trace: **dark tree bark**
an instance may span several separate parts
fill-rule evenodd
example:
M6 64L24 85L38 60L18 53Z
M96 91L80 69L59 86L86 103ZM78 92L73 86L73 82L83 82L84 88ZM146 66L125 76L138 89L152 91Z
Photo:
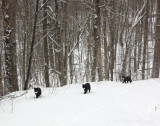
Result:
M115 14L114 13L110 13L110 17L111 16L109 20L109 24L110 34L111 41L110 44L111 42L110 47L110 68L109 66L111 77L110 76L111 80L112 82L113 80L114 72L113 74L114 70L115 58L115 31L116 33L115 24L116 26ZM116 4L114 0L111 0L110 2L112 10L113 11L115 11L115 6Z
M24 32L23 47L23 57L22 61L23 59L22 64L22 78L23 86L22 87L24 88L26 76L26 63L27 53L26 55L27 50L27 46L25 45L27 45L27 41L30 40L27 38L31 37L29 35L29 0L25 0L24 3L25 18L24 19L23 24L24 30L23 28ZM29 46L29 43L28 44Z
M156 24L155 39L154 55L153 70L152 77L155 78L159 78L159 74L160 64L160 1L157 1L157 13Z
M44 17L43 22L43 29L44 43L43 48L44 46L44 61L45 61L44 65L45 71L44 69L45 78L44 76L46 87L49 87L50 86L49 79L49 66L48 68L49 64L49 60L48 51L48 46L47 31L47 4L45 4L47 0L43 0L43 5L44 3L43 10L43 19Z
M27 73L26 82L25 80L24 90L27 90L28 88L28 82L30 77L30 73L32 64L32 60L33 52L34 51L33 48L35 41L36 26L37 22L38 10L38 6L39 0L36 0L36 7L34 20L33 33L32 37L31 50L29 54L30 54L29 59Z
M57 69L60 82L60 86L62 86L66 85L65 73L64 68L65 63L64 62L64 55L63 57L64 53L63 44L61 33L62 35L62 23L60 19L60 12L59 5L57 0L55 0L55 7L56 23L56 41L58 45L55 46L55 56L56 54L55 58L56 56L55 60L56 66Z
M102 73L102 64L101 60L102 62L101 53L101 41L100 37L101 31L101 24L100 26L101 21L100 8L100 1L98 0L96 0L96 10L97 22L95 26L93 26L97 28L97 31L95 31L96 36L95 40L97 41L95 41L97 44L97 58L96 56L97 60L97 66L98 72L97 70L98 74L98 81L102 81L103 80Z
M146 50L147 52L148 37L148 13L149 5L147 4L149 4L148 0L146 0L147 3L146 4L145 11L146 15L145 13L144 26L144 40L143 51L143 55L142 68L142 78L144 81L145 77L145 70L146 66L145 68L146 62L146 52L147 54Z
M105 76L105 80L108 80L109 78L109 72L108 67L109 69L108 65L109 67L108 56L108 50L107 35L107 12L106 9L103 13L103 19L104 17L103 22L103 29L104 39L103 37L104 41L104 68Z
M2 77L2 65L1 52L0 55L0 96L3 96L3 90ZM1 46L0 49L2 50Z
M97 25L98 19L97 17L94 17L94 30L93 29L94 33L93 32L94 36L94 41L92 45L93 45L92 49L93 53L93 56L92 61L93 59L92 64L91 74L92 78L91 76L91 81L94 82L95 80L96 73L97 59L97 43L98 45L97 40L97 27L95 27Z
M68 21L67 22L68 18L68 0L66 0L66 3L64 3L63 14L64 12L63 23L64 21L63 26L64 31L63 29L64 43L64 51L65 49L64 53L65 51L64 56L64 71L63 69L64 82L63 82L65 86L67 84L67 80L68 80L67 76L68 64L68 47L69 49L68 44L67 34L68 30L68 25L67 27Z
M100 77L101 75L101 69L100 65L101 63L100 58L101 60L100 56L98 59L99 54L101 57L100 49L100 45L101 47L100 42L100 16L99 18L100 14L99 1L100 0L96 0L95 3L95 11L93 17L94 15L93 19L93 23L94 21L93 26L93 34L94 40L92 49L93 53L93 57L92 66L91 74L92 76L91 81L94 82L96 78L96 72L98 72L98 78L102 78Z
M6 78L5 76L6 82L6 86L5 86L7 89L6 93L14 91L17 91L18 89L17 71L16 53L16 0L11 0L13 1L7 0L2 0L2 4L3 22L4 33L5 49L5 66Z

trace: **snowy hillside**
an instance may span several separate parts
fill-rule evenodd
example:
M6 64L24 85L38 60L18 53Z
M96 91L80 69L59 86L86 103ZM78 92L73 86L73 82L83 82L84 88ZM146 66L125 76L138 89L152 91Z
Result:
M8 99L0 101L0 126L160 126L160 80L147 80L145 81L135 81L130 84L123 84L120 82L109 82L91 83L91 92L83 95L83 90L81 85L68 85L64 87L55 89L51 89L42 88L42 96L36 100L33 90L29 90L27 94L13 100ZM23 92L19 92L18 94L25 93Z

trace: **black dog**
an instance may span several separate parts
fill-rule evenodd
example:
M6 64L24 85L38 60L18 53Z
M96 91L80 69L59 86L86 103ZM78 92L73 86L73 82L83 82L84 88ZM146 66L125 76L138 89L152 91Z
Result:
M127 83L130 82L131 83L132 82L131 77L128 76L124 77L126 76L122 76L123 80L122 84L123 83Z
M41 94L41 88L37 87L38 88L34 88L34 91L37 99Z
M88 90L90 93L91 87L89 83L85 83L87 84L82 84L82 88L84 88L84 94L86 94Z

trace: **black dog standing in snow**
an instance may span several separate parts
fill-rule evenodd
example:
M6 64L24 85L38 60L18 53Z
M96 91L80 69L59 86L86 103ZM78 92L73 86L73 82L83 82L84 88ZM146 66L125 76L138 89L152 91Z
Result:
M85 83L87 84L82 84L82 88L84 88L84 94L86 94L88 90L90 93L91 87L89 83Z
M131 77L128 76L124 77L126 76L122 76L123 80L122 84L123 83L127 83L130 82L131 83L132 82Z
M41 94L41 88L37 87L38 88L34 88L34 91L37 99Z

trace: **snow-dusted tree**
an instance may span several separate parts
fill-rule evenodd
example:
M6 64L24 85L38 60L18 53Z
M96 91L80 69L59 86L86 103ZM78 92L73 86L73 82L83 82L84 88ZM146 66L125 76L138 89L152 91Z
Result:
M93 34L94 38L93 45L93 54L92 69L91 74L92 72L92 81L95 81L97 69L98 67L98 77L101 81L102 79L102 75L101 66L101 49L100 34L100 11L99 4L99 0L95 0L95 5L93 22L94 22L93 25ZM98 57L99 55L100 57Z
M17 1L15 0L9 1L11 0L2 0L2 5L3 21L4 37L5 59L5 67L6 77L5 75L6 84L5 82L6 93L13 91L17 91L18 89L17 71L17 65L16 58L17 60L16 51L16 21L17 5Z

